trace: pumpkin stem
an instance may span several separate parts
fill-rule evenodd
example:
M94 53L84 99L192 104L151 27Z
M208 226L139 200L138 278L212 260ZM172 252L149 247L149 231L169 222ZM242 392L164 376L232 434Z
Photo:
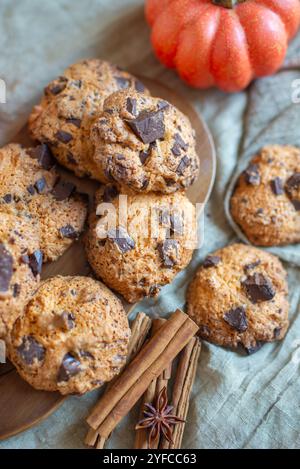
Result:
M230 8L232 9L237 5L246 1L247 0L212 0L212 3L217 4L215 5L221 6L226 8Z

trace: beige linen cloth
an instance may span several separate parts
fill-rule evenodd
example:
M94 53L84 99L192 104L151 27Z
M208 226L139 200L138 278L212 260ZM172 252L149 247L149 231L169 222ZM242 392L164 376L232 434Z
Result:
M97 56L113 61L134 72L157 78L185 96L206 119L215 140L218 160L217 178L212 197L206 208L204 244L186 271L178 276L173 284L165 288L158 301L145 301L138 308L152 314L162 314L184 305L185 290L195 270L206 254L233 241L237 237L226 217L223 203L227 189L238 163L244 167L252 152L265 143L291 143L300 145L300 104L292 104L293 80L300 78L299 70L283 71L277 75L254 83L246 92L229 95L216 90L201 91L189 89L172 72L165 69L154 59L149 42L149 32L143 17L143 2L138 0L52 0L44 3L39 0L0 0L0 77L7 82L7 104L0 104L0 144L7 143L24 123L32 105L36 103L44 85L70 63L87 56ZM300 382L299 378L300 344L299 288L300 274L298 267L285 263L289 274L291 326L283 343L266 345L253 356L244 357L209 344L204 344L193 391L183 445L184 448L300 448ZM6 441L0 443L0 448L81 448L86 431L84 419L98 395L94 392L84 397L70 397L59 410L38 426ZM136 411L118 426L109 442L108 448L131 448L133 443ZM300 264L300 245L276 250L285 260ZM291 45L289 57L300 57L300 36Z

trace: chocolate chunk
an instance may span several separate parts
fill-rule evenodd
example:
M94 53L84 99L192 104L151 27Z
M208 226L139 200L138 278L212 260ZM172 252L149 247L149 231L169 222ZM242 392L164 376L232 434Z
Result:
M72 239L78 239L79 235L79 234L72 225L68 224L59 229L59 231L60 233L63 238Z
M157 105L157 109L160 110L164 110L170 107L170 105L167 101L163 100L160 100Z
M274 337L275 339L279 338L279 337L281 333L282 328L280 327L276 328L274 330Z
M81 121L82 123L81 119L77 118L70 117L72 118L68 118L67 117L66 122L69 124L73 125L78 128L82 127L81 126Z
M165 135L165 128L163 111L159 110L160 111L143 111L139 114L137 118L133 120L126 120L128 125L132 130L138 138L146 144L151 143L158 139L163 139Z
M246 170L244 172L244 177L246 182L251 185L259 185L261 180L259 172L259 166L256 164L250 164Z
M113 241L118 247L121 252L121 253L125 253L135 248L135 241L131 238L127 232L123 227L119 227L118 229L114 230L110 230L108 233L108 238Z
M221 262L221 258L218 256L208 255L210 256L207 256L203 263L203 267L206 268L208 268L216 266Z
M244 271L246 274L249 270L253 270L254 269L261 264L261 262L259 259L258 261L248 264L247 263L244 267Z
M255 353L261 349L264 344L265 343L261 341L257 341L255 344L248 347L244 347L245 350L248 355L251 355Z
M59 77L56 83L52 84L51 84L47 87L45 91L48 92L48 90L51 94L55 95L57 95L60 93L66 88L68 80L66 77Z
M226 312L223 317L224 319L228 324L239 332L243 332L247 330L248 324L245 307L241 306L241 307L234 308Z
M171 232L176 233L182 235L183 233L183 222L181 214L177 212L172 212L170 215L170 226Z
M175 157L176 155L176 157L181 155L181 149L178 144L174 144L172 148L171 149L172 152Z
M170 229L170 232L173 233L182 234L183 232L183 224L182 215L178 212L171 212L167 209L162 209L164 210L160 210L159 217L159 221L162 226Z
M151 150L156 146L155 142L152 142L146 150L140 151L139 156L141 162L143 165L151 154Z
M40 179L36 181L34 186L37 192L40 194L43 192L46 186L46 181L44 177L40 178Z
M143 83L141 81L137 80L136 79L134 83L135 89L136 91L140 93L144 92L145 91L145 87Z
M288 179L285 186L288 193L291 193L293 190L298 189L300 188L300 173L298 172L296 172Z
M54 166L55 162L54 158L48 146L44 143L42 144L41 144L36 147L29 150L28 151L31 157L37 159L41 167L46 170L49 170Z
M13 297L15 298L19 296L21 292L21 285L16 283L16 284L13 285Z
M170 268L177 264L178 250L178 241L173 239L166 239L163 243L159 243L157 247L163 264L165 267Z
M300 201L299 197L300 181L300 173L296 172L290 177L286 183L285 188L288 195L295 209L295 210L300 211Z
M29 265L31 269L33 274L35 277L41 273L42 269L43 259L43 255L41 251L39 250L34 251L29 257Z
M3 243L0 243L0 292L7 292L9 289L10 283L13 273L13 258Z
M35 189L33 185L29 185L27 188L28 193L33 196L35 193Z
M186 156L184 156L181 160L176 170L176 173L179 175L184 175L184 172L186 168L190 165L190 159Z
M270 184L272 190L275 195L282 195L284 192L283 182L281 178L277 177L275 179L271 180Z
M73 313L66 311L65 311L61 314L60 319L60 321L61 325L64 329L69 330L73 329L75 326L75 317Z
M263 208L259 208L258 210L257 208L256 214L258 215L262 215L264 212Z
M3 197L4 202L8 204L12 202L12 196L11 194L7 194L4 196Z
M138 115L137 114L137 103L136 99L128 97L126 103L126 108L128 112L134 116Z
M171 150L174 156L180 156L182 151L184 151L186 152L189 146L185 141L184 143L184 141L179 133L176 133L173 138L175 142Z
M62 201L70 197L74 191L75 191L76 187L73 183L60 179L56 184L52 190L52 194L55 198L56 200L61 201Z
M123 77L115 77L115 79L117 83L119 89L125 89L130 87L130 80Z
M17 349L18 353L23 361L28 365L33 365L35 361L41 362L44 360L46 351L45 348L32 336L31 335L23 337L22 343Z
M144 164L149 156L150 154L150 146L149 149L145 151L140 151L139 156L141 163Z
M56 131L55 138L61 142L66 144L70 142L73 138L72 134L68 133L70 132L62 131L61 130L57 132Z
M67 353L64 357L58 373L57 380L58 384L60 382L65 382L70 381L68 380L82 371L82 370L80 361L74 357L71 353Z
M103 197L103 201L106 202L110 202L116 198L119 194L119 192L116 186L109 184L111 185L106 185L104 190Z
M275 297L276 293L272 284L270 280L261 273L255 273L252 275L247 277L247 278L242 284L245 289L246 293L248 297L254 304L260 302L268 301Z

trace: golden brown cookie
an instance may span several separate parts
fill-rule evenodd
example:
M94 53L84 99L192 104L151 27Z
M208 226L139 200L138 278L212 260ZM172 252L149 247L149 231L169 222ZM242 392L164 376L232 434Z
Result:
M95 146L94 160L99 172L98 179L104 182L114 181L135 191L146 192L152 191L166 193L170 193L188 188L198 175L199 165L199 159L196 150L195 133L188 118L172 105L166 101L129 90L124 90L113 94L105 100L103 114L96 120L91 129L91 137Z
M241 244L235 244L219 250L206 258L189 287L187 295L187 303L188 313L195 322L199 325L201 337L215 344L231 348L244 347L249 354L257 351L264 343L282 339L285 335L289 324L288 317L289 306L287 297L288 289L285 270L277 257L256 248Z
M107 62L97 59L89 59L72 65L65 70L62 76L51 82L45 89L45 93L39 105L34 107L29 119L29 127L32 135L36 140L48 144L59 162L80 177L87 176L98 179L98 174L91 157L91 148L89 136L91 124L98 113L102 111L104 99L115 91L126 88L132 88L138 91L146 91L144 85L130 74Z
M9 341L9 333L14 322L22 312L24 307L34 290L38 287L42 263L42 254L39 248L38 230L32 220L25 217L16 216L15 214L2 212L0 206L0 337Z
M17 144L10 144L0 149L0 207L7 212L15 211L17 213L25 212L31 215L33 219L38 221L38 227L40 238L40 244L45 262L55 260L64 253L69 246L77 239L83 230L87 213L87 201L85 196L76 193L74 184L60 180L54 168L54 160L50 151L44 143L34 148L24 148Z
M16 322L12 332L12 340L10 348L10 356L21 376L35 388L51 391L59 391L63 394L84 393L100 386L118 374L125 363L130 333L127 317L120 301L103 284L87 277L59 277L49 279L43 283L28 304L23 315Z
M251 243L263 246L271 246L291 244L300 242L300 149L290 146L284 146L275 145L265 147L252 160L249 166L240 177L231 199L231 213L234 220L241 228Z
M109 185L99 190L96 196L97 212L90 215L90 225L86 240L86 253L91 266L97 276L105 282L108 286L124 296L128 302L133 303L147 296L155 296L160 292L161 287L171 282L177 273L185 268L190 261L195 247L196 228L195 209L183 193L177 193L165 195L151 193L145 194L118 195L117 188ZM129 216L124 218L124 207ZM107 224L111 213L111 225Z

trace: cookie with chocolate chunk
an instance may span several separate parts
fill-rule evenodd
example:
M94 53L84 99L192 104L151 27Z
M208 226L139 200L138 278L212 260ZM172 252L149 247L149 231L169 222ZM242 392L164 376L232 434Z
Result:
M0 338L9 341L9 333L14 322L22 312L24 307L34 290L38 287L42 264L42 254L40 250L38 231L33 221L27 217L21 217L11 213L6 213L2 211L0 206Z
M44 261L57 260L80 235L83 230L87 212L87 199L82 195L77 193L73 184L60 179L54 167L55 161L48 147L44 143L34 148L24 148L17 144L10 144L0 149L0 209L7 212L26 213L38 222L37 228L40 236L40 244L44 257Z
M121 303L109 289L99 282L87 277L62 277L58 276L47 280L41 285L27 306L22 316L16 321L12 333L12 340L9 349L11 358L21 376L35 388L50 391L59 391L63 394L82 394L100 386L118 374L125 363L130 333L127 317Z
M277 257L256 248L240 244L233 244L217 251L207 258L199 269L189 287L187 295L187 310L192 319L199 325L201 337L215 344L235 349L241 345L249 354L256 351L265 343L283 339L285 335L289 324L288 317L289 306L287 297L288 289L285 270Z
M128 73L109 63L98 59L89 59L69 66L62 75L53 81L45 88L45 92L40 104L34 107L29 119L29 128L34 139L48 144L59 162L80 177L87 176L98 180L98 172L91 157L92 147L89 137L90 127L97 114L102 111L105 98L115 91L127 88L132 88L138 92L147 91L141 82Z
M88 232L86 236L86 251L88 260L96 275L105 282L108 286L124 296L128 302L133 303L138 301L147 296L156 296L164 285L169 284L174 279L175 275L187 266L191 259L196 240L196 230L195 209L185 195L179 192L170 195L132 193L127 196L119 195L117 189L113 186L107 186L96 193L96 211L90 215ZM124 208L128 215L124 219Z
M290 146L284 146L275 145L265 147L253 159L251 163L239 178L231 199L231 213L233 218L245 234L251 243L262 246L268 246L285 245L300 242L300 149Z
M106 99L103 105L104 109L102 115L96 119L91 129L91 136L95 150L93 158L99 174L99 179L104 182L114 181L135 191L144 192L152 191L166 193L187 189L197 177L199 168L199 160L196 150L195 133L188 118L172 105L166 101L129 90L124 90L113 94Z

